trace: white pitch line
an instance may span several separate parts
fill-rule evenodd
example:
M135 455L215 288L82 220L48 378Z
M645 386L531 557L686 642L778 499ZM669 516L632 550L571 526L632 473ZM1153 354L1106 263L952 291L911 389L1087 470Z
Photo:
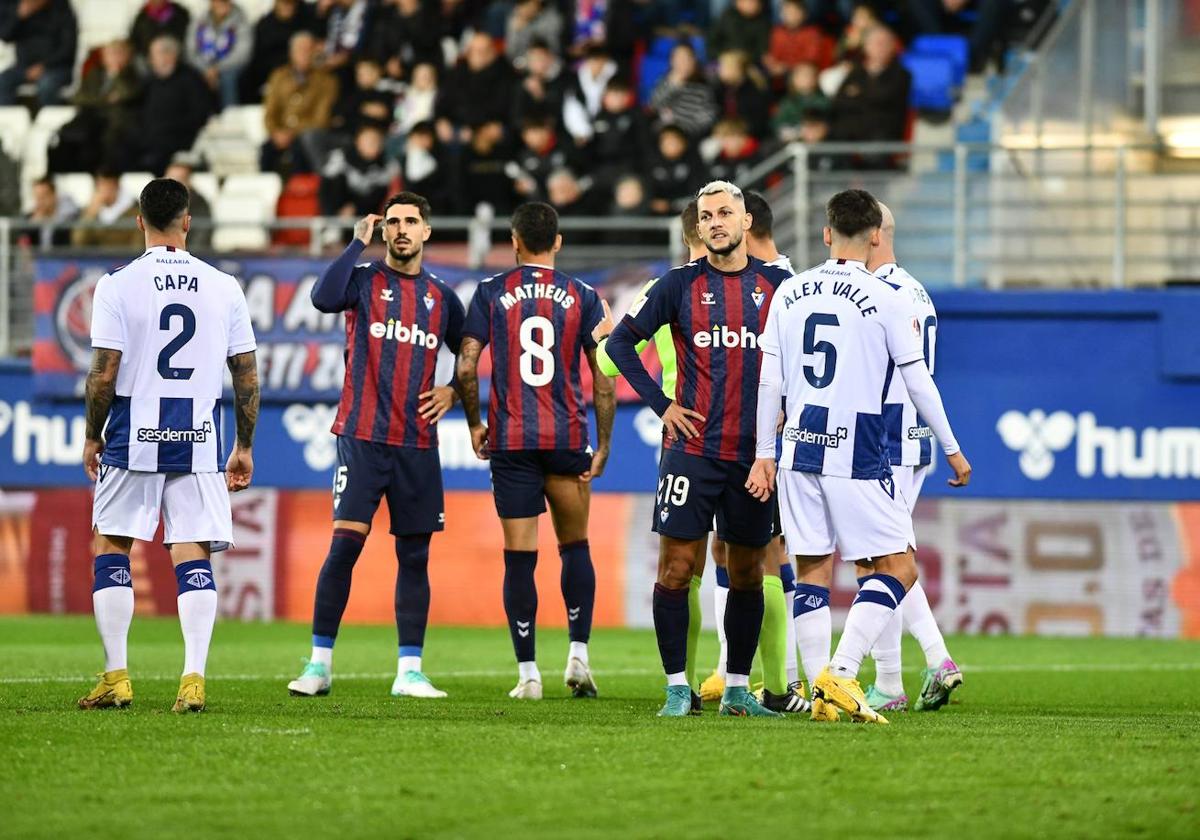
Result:
M1171 663L1054 663L1046 664L1004 663L962 666L964 672L973 674L990 673L1098 672L1191 671L1200 670L1200 661ZM26 684L71 683L86 681L90 678L87 674L72 675L14 676L0 677L0 684ZM492 678L512 676L512 669L491 669L493 670L431 671L435 677L453 679ZM211 676L215 682L236 681L284 681L292 679L294 675L282 674L217 674ZM607 669L595 671L598 676L634 677L662 675L659 669ZM384 680L394 678L394 672L360 673L339 673L335 674L338 680ZM134 679L153 681L179 679L175 674L135 674Z

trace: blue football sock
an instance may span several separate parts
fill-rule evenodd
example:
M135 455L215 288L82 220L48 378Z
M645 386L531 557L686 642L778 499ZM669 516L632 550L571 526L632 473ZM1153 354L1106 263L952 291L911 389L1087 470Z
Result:
M655 630L664 672L668 676L686 673L689 617L688 597L691 585L682 589L670 589L656 582L654 589L652 606Z
M518 551L505 549L504 553L505 571L503 582L503 600L515 654L518 662L532 662L536 660L536 619L538 600L534 575L537 559L537 551Z
M428 571L430 534L397 537L395 542L398 561L398 571L395 593L395 615L401 656L421 656L428 620L430 601L430 589Z
M730 588L725 617L725 627L728 646L727 675L749 675L759 640L764 613L764 596L761 586L753 590Z
M596 585L596 578L588 541L584 540L558 546L562 563L561 588L567 611L569 636L570 641L587 643L589 639L592 623Z
M313 625L313 647L332 647L349 597L353 568L365 544L366 535L353 529L334 529L329 551L318 578L315 599Z

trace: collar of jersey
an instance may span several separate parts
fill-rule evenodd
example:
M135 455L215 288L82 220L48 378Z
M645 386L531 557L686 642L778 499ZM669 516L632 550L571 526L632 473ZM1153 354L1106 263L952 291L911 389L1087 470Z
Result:
M551 271L555 271L554 267L542 264L532 263L525 263L520 266L521 269L528 268L537 268L546 270Z
M750 271L753 267L754 258L747 255L747 265L740 271L728 271L722 270L713 265L707 256L701 258L710 270L721 275L729 277L739 277Z
M421 276L421 272L413 274L404 273L391 268L386 262L386 260L380 259L377 263L389 274L398 277L408 279L417 279Z
M158 252L170 252L188 254L188 252L184 249L174 247L174 246L158 245L146 249L143 256Z
M841 258L828 258L825 264L828 265L832 264L837 265L850 265L859 266L866 270L866 265L864 261Z

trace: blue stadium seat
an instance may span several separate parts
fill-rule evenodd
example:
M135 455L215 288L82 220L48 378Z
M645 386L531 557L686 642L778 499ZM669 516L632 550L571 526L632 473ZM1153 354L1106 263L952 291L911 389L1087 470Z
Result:
M965 37L958 35L927 34L915 37L909 47L909 51L924 55L939 55L947 57L952 63L954 68L954 85L959 88L963 85L968 70L969 58L969 46L968 41Z
M660 80L669 71L669 57L661 56L648 53L642 57L639 69L638 84L638 101L644 105L648 104L654 89Z
M665 35L655 37L650 43L646 53L647 57L654 56L669 58L672 49L680 38L673 36ZM689 39L700 62L705 63L705 41L703 36L696 35Z
M918 53L910 50L901 57L902 62L912 76L912 85L910 95L910 105L918 110L945 112L952 110L954 103L954 66L950 59L941 55L930 55Z

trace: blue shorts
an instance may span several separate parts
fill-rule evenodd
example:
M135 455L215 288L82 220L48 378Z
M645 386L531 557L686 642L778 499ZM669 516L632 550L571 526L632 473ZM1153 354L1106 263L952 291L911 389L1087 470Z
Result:
M665 450L660 460L659 484L656 498L653 529L656 533L682 540L699 540L711 530L715 515L717 536L724 541L748 547L762 547L770 542L777 509L774 497L766 502L757 501L744 486L749 474L749 465L669 450Z
M333 484L333 519L371 523L381 499L386 495L391 521L391 533L396 536L425 534L444 530L444 500L440 460L437 448L423 449L387 445L340 435L337 439L337 462Z
M592 452L584 450L519 450L494 452L490 456L491 474L495 504L498 516L503 519L536 517L545 511L545 476L550 475L581 475L591 468Z

